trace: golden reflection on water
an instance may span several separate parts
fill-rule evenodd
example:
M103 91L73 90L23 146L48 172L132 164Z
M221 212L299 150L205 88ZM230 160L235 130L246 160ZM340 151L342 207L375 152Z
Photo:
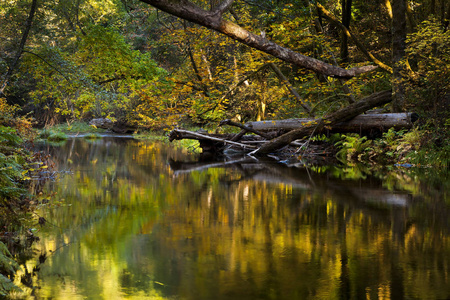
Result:
M57 169L72 172L61 176L59 182L50 184L48 188L58 194L38 212L54 225L41 229L37 252L48 256L37 274L38 296L43 299L323 299L364 299L445 298L450 297L449 270L450 249L446 219L439 214L449 211L444 199L429 199L410 192L397 194L382 187L387 183L374 179L345 181L299 168L289 168L274 164L245 163L207 168L185 153L162 144L108 139L88 143L78 138L59 148L51 150ZM61 204L56 204L58 199L65 199ZM181 165L173 162L189 161Z

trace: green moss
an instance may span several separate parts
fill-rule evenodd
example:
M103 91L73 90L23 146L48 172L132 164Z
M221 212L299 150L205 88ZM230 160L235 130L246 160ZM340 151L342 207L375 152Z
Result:
M55 142L62 141L68 140L67 139L67 135L63 132L52 132L47 138L47 140Z
M100 139L102 138L100 134L93 132L95 133L89 133L84 136L84 139L91 140Z

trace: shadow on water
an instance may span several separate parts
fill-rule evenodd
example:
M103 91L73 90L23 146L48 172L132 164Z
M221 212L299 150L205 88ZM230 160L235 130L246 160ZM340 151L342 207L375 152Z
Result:
M60 147L43 146L43 150L51 154L60 179L48 185L46 189L56 195L39 212L49 223L41 232L40 244L36 251L47 258L36 274L36 282L40 288L38 297L58 299L83 297L95 299L304 299L408 299L413 298L444 299L450 297L450 265L449 222L447 217L450 212L448 172L426 169L367 170L331 165L290 164L245 157L236 157L217 160L190 154L166 144L107 137L91 142L73 138Z

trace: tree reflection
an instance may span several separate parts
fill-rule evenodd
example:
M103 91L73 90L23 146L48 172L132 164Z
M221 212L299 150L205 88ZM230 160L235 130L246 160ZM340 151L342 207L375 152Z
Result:
M71 170L74 174L64 176L50 188L57 192L62 204L45 207L42 212L56 227L47 227L42 239L41 250L50 254L39 274L42 297L63 298L71 294L91 298L256 299L358 299L446 298L450 297L449 272L450 247L449 243L448 194L438 191L419 178L396 172L380 176L374 173L343 181L338 170L331 166L314 167L299 166L289 167L272 161L258 162L248 158L235 158L231 161L194 161L192 156L163 144L108 139L92 143L74 139L60 148L49 149L59 170Z

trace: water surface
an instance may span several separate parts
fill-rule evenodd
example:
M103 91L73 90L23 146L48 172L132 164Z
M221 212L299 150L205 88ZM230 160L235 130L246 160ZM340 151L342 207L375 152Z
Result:
M445 299L450 298L450 246L449 242L450 184L444 176L431 174L432 170L409 170L381 173L353 168L344 169L328 166L290 166L275 162L259 162L250 158L237 158L233 161L211 161L161 143L136 141L132 139L107 137L91 142L78 138L71 139L61 146L44 146L51 155L60 178L46 187L53 195L38 213L49 222L40 230L36 253L41 258L36 275L37 299Z

